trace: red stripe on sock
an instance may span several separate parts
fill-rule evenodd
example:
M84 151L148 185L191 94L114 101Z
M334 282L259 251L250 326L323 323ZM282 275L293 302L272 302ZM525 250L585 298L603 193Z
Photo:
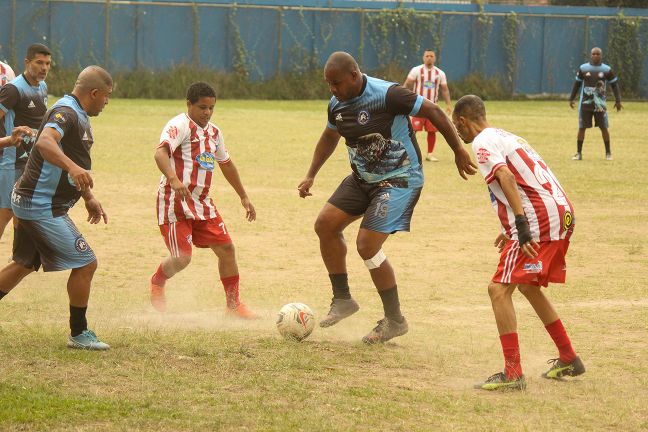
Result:
M515 380L522 376L522 370L520 360L520 354L518 338L518 333L508 333L510 334L500 335L500 339L505 361L505 371L507 378Z
M553 340L559 351L560 360L564 363L571 363L577 356L571 344L571 342L560 319L556 320L556 321L545 326L547 331Z

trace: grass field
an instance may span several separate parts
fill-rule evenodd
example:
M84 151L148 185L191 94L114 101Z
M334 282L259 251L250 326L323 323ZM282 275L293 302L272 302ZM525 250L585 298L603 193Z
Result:
M262 315L253 323L227 319L214 255L198 249L189 268L168 282L169 311L163 316L153 311L148 302L148 277L167 253L156 225L154 202L159 177L152 155L165 121L185 109L182 101L114 100L94 123L93 171L96 195L110 216L109 225L88 226L82 204L71 213L100 259L88 314L90 326L113 348L105 353L66 350L68 309L65 283L68 273L34 274L0 302L0 430L214 430L307 431L557 430L648 430L648 246L648 180L645 174L648 104L628 103L624 112L610 115L614 161L606 163L599 131L588 131L582 163L569 160L575 151L576 115L565 102L488 102L490 123L527 138L559 178L576 209L576 227L568 257L568 283L549 287L549 292L589 372L570 382L549 382L539 377L557 352L539 320L519 293L515 295L523 363L529 389L520 393L490 393L473 390L471 385L502 368L501 350L486 288L499 257L492 243L498 232L498 221L489 204L485 183L478 175L465 182L457 175L450 151L441 139L437 153L440 163L425 163L426 186L413 217L412 233L395 235L384 248L397 272L402 308L410 323L410 333L383 346L365 347L359 340L382 316L382 307L354 245L357 223L348 230L350 284L362 310L333 328L317 330L302 344L281 341L274 326L275 314L284 303L298 300L311 306L320 318L328 309L331 292L312 225L320 208L349 169L346 152L342 144L317 177L311 199L299 199L296 189L310 162L312 151L325 122L326 102L219 101L213 121L223 129L227 145L258 212L258 222L247 223L237 197L220 175L214 179L213 196L235 240L241 270L242 298ZM10 257L12 233L9 229L0 243L0 257Z

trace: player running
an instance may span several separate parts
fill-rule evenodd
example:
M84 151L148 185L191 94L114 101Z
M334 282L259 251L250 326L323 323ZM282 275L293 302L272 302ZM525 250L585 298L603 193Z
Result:
M202 248L209 248L217 255L219 274L225 291L228 314L247 319L254 319L257 315L239 300L239 274L233 242L223 220L209 194L214 169L217 164L226 179L239 196L249 222L256 220L256 211L247 195L236 168L225 146L222 131L210 121L216 100L216 93L212 87L202 81L191 85L187 91L187 113L180 114L170 120L164 128L155 155L156 164L162 173L157 196L158 226L171 255L161 262L150 281L150 299L154 308L163 313L166 309L165 282L189 265L192 254L192 245Z
M494 128L488 124L483 101L477 96L467 95L457 101L453 114L453 121L461 138L472 145L480 170L488 185L492 204L500 220L502 232L494 242L501 255L498 267L488 288L505 359L504 371L495 374L475 387L487 390L508 389L522 390L527 386L521 367L516 317L511 295L516 288L527 298L558 348L559 357L551 360L552 366L543 376L547 378L582 375L585 371L584 365L573 349L570 340L556 311L541 289L551 282L564 283L566 274L565 259L574 226L574 210L561 185L542 159L524 139L503 130Z

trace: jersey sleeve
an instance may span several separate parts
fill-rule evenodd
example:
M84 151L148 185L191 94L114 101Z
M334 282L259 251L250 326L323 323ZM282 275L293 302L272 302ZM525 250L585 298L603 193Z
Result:
M445 72L439 70L439 84L443 85L447 85L447 78Z
M576 73L575 80L579 82L582 82L584 79L583 72L582 74L582 69L579 67Z
M606 77L607 81L611 84L615 83L618 81L618 77L614 71L614 70L610 68L606 75Z
M4 86L0 89L0 109L5 113L14 108L18 103L20 99L19 91L15 85L9 83Z
M487 184L491 183L495 178L495 174L498 169L507 165L501 145L488 136L479 137L478 135L472 143L472 148L478 163L479 169Z
M178 121L174 118L167 123L162 131L158 148L166 148L170 155L181 145L187 134L187 128L185 124Z
M337 128L334 117L332 111L333 104L333 100L332 98L328 105L327 112L327 128L334 130L337 130Z
M229 153L226 148L223 135L219 129L216 139L216 143L217 145L215 153L215 158L218 163L222 164L226 163L230 161L230 157Z
M408 115L412 116L417 114L423 102L423 97L400 85L393 85L387 90L386 99L386 109L390 114L397 115Z
M419 74L418 67L413 67L409 72L407 76L407 79L411 80L416 81L417 78Z
M42 129L51 128L55 130L63 137L73 131L77 127L78 123L77 116L73 109L64 106L60 106L52 108Z

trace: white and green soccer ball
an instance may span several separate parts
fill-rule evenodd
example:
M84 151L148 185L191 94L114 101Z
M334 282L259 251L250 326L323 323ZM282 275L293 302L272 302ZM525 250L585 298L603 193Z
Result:
M315 324L315 319L313 311L306 305L302 303L290 303L283 306L280 310L278 314L276 323L279 333L286 339L301 341L310 335L314 328Z

